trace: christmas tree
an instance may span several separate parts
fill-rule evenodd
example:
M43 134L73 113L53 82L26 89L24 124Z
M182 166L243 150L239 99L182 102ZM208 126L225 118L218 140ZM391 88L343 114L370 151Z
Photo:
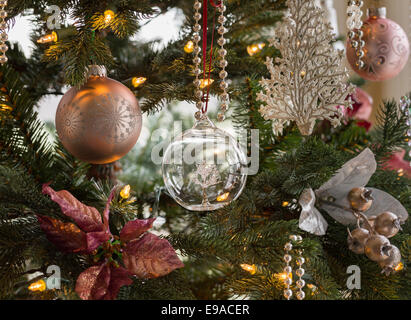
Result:
M315 86L328 86L332 89L320 88L325 100L311 93L309 107L323 105L327 107L326 115L309 116L311 136L302 136L296 123L292 122L274 131L270 118L264 118L260 111L265 106L260 97L272 73L265 65L268 56L272 72L276 60L293 62L280 54L279 44L284 37L274 39L276 27L283 26L288 6L304 3L299 0L225 0L226 55L210 45L218 15L219 1L211 1L206 22L209 40L204 71L210 70L210 80L205 86L214 97L228 92L230 99L229 119L237 130L259 130L258 142L248 136L246 143L251 157L251 146L258 145L258 173L249 176L240 198L215 211L192 212L177 204L164 186L160 165L152 161L151 155L158 142L153 136L158 128L168 128L171 136L173 121L180 120L176 101L196 102L198 98L194 84L196 60L192 41L203 31L195 30L194 1L168 0L62 1L12 0L6 6L8 26L20 15L34 16L33 53L27 58L17 43L8 43L7 61L0 70L0 299L237 299L242 298L276 300L290 298L287 289L298 293L291 296L311 300L346 299L411 299L411 221L406 220L389 240L401 252L401 262L393 265L389 275L383 274L381 266L367 256L354 253L346 227L316 201L315 206L328 225L324 235L316 235L298 228L303 210L301 198L309 190L318 190L349 161L370 149L378 166L365 186L384 191L397 200L408 212L411 207L411 188L408 162L401 158L393 161L399 150L409 150L409 104L387 100L380 109L378 123L369 131L363 120L354 118L355 111L335 106L335 119L330 112L333 97L340 105L350 105L344 97L345 83L327 80L315 82ZM144 146L139 145L118 161L105 164L91 164L80 160L69 152L57 135L54 124L45 125L38 119L37 106L45 95L64 95L67 85L77 89L86 82L89 65L105 66L109 76L130 89L139 101L150 136ZM184 18L178 38L163 47L132 39L146 21L176 9ZM327 70L313 62L306 70L300 68L317 54L327 54L330 37L327 33L319 50L311 50L299 63L300 83L312 85L313 77L305 72L320 67L321 76L328 77ZM347 283L349 266L358 266L361 271L361 290L351 287ZM226 58L229 87L219 86L221 63ZM323 61L335 66L339 56L334 52L331 57L324 56ZM185 116L182 127L187 130L193 125L194 117ZM363 229L374 229L363 216L357 215ZM58 269L58 287L53 286L53 270ZM56 20L61 21L61 29L49 29ZM52 17L50 6L58 6L58 14ZM324 19L320 12L314 11L320 25ZM121 143L121 136L114 135L110 141ZM220 181L215 176L212 183L204 184L204 189ZM321 32L330 32L326 24L320 28ZM283 65L278 72L284 76L287 71ZM291 88L284 96L294 96ZM284 258L285 254L291 255L292 262ZM87 276L93 277L92 284L86 281ZM292 117L281 117L287 121L296 119ZM407 166L398 168L399 161Z

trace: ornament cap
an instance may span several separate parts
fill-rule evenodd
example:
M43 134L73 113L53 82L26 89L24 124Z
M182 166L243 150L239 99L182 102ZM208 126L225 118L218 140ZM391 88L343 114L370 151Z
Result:
M201 130L205 129L216 128L215 124L211 121L205 113L204 112L198 120L197 119L193 127L193 129Z
M107 77L107 71L105 66L99 65L89 65L86 70L87 78L94 77Z
M373 19L382 18L386 18L387 14L387 10L386 7L381 7L377 8L369 8L367 12L368 12L368 17L372 18Z

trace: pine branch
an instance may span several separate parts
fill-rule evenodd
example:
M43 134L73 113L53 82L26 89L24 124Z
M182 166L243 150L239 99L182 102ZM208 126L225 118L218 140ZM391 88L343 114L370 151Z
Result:
M395 101L391 100L392 101L385 101L384 104L377 114L377 123L380 123L375 130L372 136L372 141L373 143L372 148L377 160L380 163L388 158L392 152L399 148L402 148L406 146L406 142L405 138L408 127L406 123L407 118L404 112L402 112Z

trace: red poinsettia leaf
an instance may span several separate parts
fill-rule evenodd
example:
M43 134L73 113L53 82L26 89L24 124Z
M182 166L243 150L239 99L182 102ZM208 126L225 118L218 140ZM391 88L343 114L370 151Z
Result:
M105 226L108 231L109 229L109 212L111 203L115 195L116 187L114 187L111 192L107 201L103 214L103 221Z
M104 297L102 298L105 300L115 300L121 287L126 285L130 285L134 282L130 279L131 274L125 269L121 267L115 267L111 266L111 277L108 289Z
M81 273L77 280L76 287L76 291L80 298L84 300L111 300L115 299L121 287L125 285L129 285L133 282L130 278L130 273L125 269L121 267L115 267L108 264L100 264L102 265L93 266Z
M155 278L167 275L175 269L185 267L178 257L174 249L168 241L160 238L150 233L146 233L141 239L129 241L123 252L123 261L128 271L140 278Z
M79 297L84 300L94 300L94 296L92 294L95 287L97 292L98 291L97 287L102 285L101 284L106 278L106 274L100 277L102 270L108 266L105 263L100 265L92 266L80 274L77 280L75 290Z
M105 264L103 268L101 270L91 290L91 294L89 299L94 300L103 300L108 291L108 288L110 284L111 274L111 270L109 265Z
M43 194L49 195L54 202L58 203L63 213L67 216L73 219L80 229L86 232L91 232L100 231L104 230L104 226L102 222L101 216L96 208L85 205L76 199L72 194L65 190L57 192L50 187L45 183L43 186Z
M137 239L143 234L150 229L151 229L156 218L150 218L152 219L140 220L136 220L127 222L123 228L120 233L120 238L122 242L127 242L132 240Z
M37 216L41 228L46 235L47 239L58 247L61 251L66 252L79 253L87 251L87 238L85 233L72 223L65 223L59 220L44 216L38 215Z
M91 252L98 248L101 244L110 240L111 236L111 234L106 230L107 231L94 232L90 232L86 234L87 244L87 252Z

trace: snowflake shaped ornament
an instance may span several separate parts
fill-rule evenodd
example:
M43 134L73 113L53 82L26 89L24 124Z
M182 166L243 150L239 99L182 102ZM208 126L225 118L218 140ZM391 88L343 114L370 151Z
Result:
M313 0L288 0L287 5L289 9L284 18L283 23L279 25L274 38L270 39L270 46L276 47L281 53L281 57L276 59L274 64L273 58L267 57L266 64L271 76L270 80L263 78L260 82L264 89L258 94L257 100L264 102L259 111L266 120L273 120L274 133L281 133L283 127L290 121L295 121L302 135L311 135L313 131L316 120L329 120L334 127L340 125L343 112L342 105L346 108L352 108L352 101L346 98L353 93L355 86L346 84L349 76L347 68L343 67L343 52L335 50L331 43L334 38L331 24L325 21L323 9L317 7Z

